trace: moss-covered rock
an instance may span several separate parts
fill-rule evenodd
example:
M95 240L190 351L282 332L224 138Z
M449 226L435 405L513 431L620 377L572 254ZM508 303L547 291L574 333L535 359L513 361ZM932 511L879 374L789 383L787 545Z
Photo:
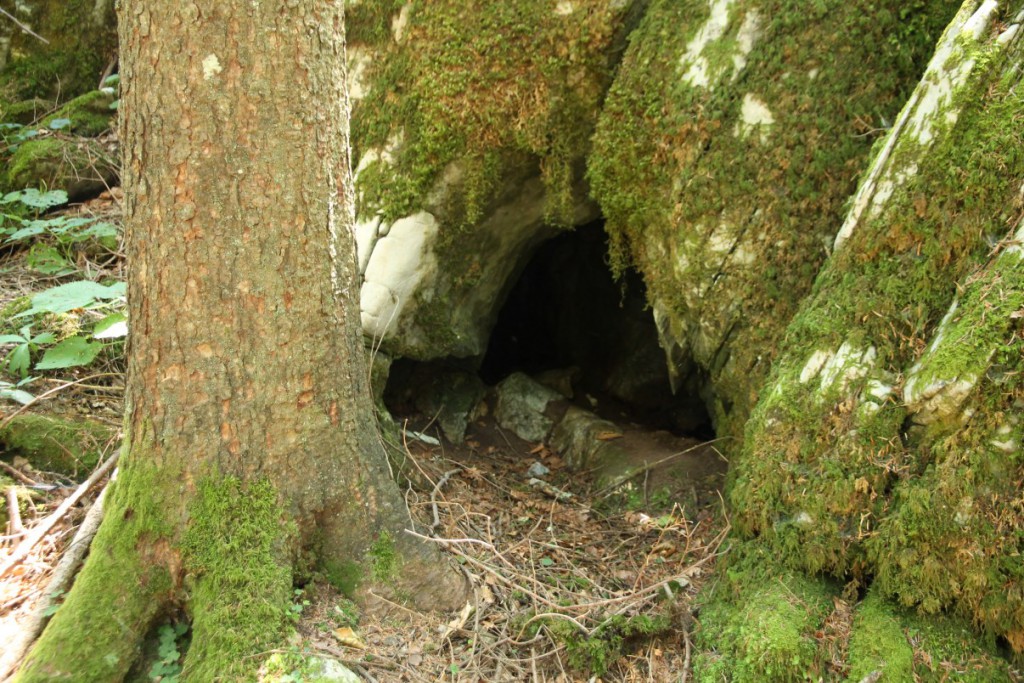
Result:
M108 0L21 0L16 5L18 18L47 40L47 44L22 31L13 31L0 77L0 100L15 102L35 97L51 100L72 98L97 87L103 70L113 61L117 47L116 22L114 3Z
M363 277L363 323L368 335L385 338L385 348L418 359L481 354L501 299L533 249L559 229L597 216L580 179L592 131L623 38L640 3L591 0L558 3L488 2L468 8L463 2L356 3L349 13L353 150L359 162L356 184L360 222L357 228Z
M40 124L45 128L49 128L52 121L60 119L68 119L70 124L60 130L82 137L95 137L110 129L115 120L116 113L110 107L116 99L116 92L112 89L104 89L91 91L68 102L51 115L46 117Z
M910 681L961 681L975 683L1007 683L1013 679L1008 663L997 655L991 638L980 638L971 631L967 624L943 617L933 617L926 620L898 609L873 590L855 609L848 645L847 681L862 681L874 675L879 683Z
M706 603L700 611L696 640L699 653L694 660L695 679L703 683L711 683L724 680L737 682L818 680L825 677L827 672L824 650L816 639L832 609L833 588L823 582L805 578L779 569L763 557L748 556L730 566L714 589L705 597Z
M781 353L748 426L743 451L733 460L731 497L736 527L795 569L871 581L883 595L931 615L945 610L962 616L985 633L1004 636L1017 652L1024 651L1024 542L1020 487L1022 478L1020 410L1024 403L1020 322L1024 299L1021 253L1024 169L1021 79L1023 2L999 4L971 0L965 4L943 38L928 71L878 150L835 243L835 250L786 334Z
M39 120L54 110L56 105L51 101L38 98L32 98L8 104L0 103L0 123L6 123L24 125L28 125Z
M115 433L110 427L84 419L67 420L63 418L25 413L16 416L0 429L0 445L4 454L24 456L37 470L57 472L73 476L88 472L95 467L101 454Z
M3 180L4 189L8 191L31 187L43 187L49 189L64 189L67 193L70 201L81 201L97 195L106 189L117 184L119 172L117 162L103 145L91 139L70 138L58 135L29 140L20 144L9 160Z
M955 0L933 2L818 0L655 0L637 29L601 114L588 172L594 192L605 214L616 268L634 264L643 272L669 360L680 379L692 372L707 373L707 399L720 434L739 435L796 307L810 288L841 221L843 208L875 140L895 117L918 78L940 32L960 4Z

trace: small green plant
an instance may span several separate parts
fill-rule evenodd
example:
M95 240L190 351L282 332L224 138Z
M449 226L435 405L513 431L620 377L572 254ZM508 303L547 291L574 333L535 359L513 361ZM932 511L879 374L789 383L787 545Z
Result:
M189 627L185 622L175 624L165 624L159 628L158 660L152 666L149 672L149 680L163 683L178 683L182 669L181 662L182 653L178 646L183 644Z
M332 619L336 627L345 627L354 628L358 626L360 616L358 607L352 600L342 597L338 601L333 610Z
M52 343L56 341L55 335L49 331L35 335L32 334L30 325L21 326L18 334L0 335L0 344L15 344L15 346L6 356L5 363L7 370L10 374L19 376L23 379L27 378L31 360L32 354L40 349L42 345Z
M305 608L310 606L311 602L307 599L303 599L304 591L301 589L295 589L293 602L289 607L289 617L292 621L297 623L300 619Z
M27 377L15 383L0 380L0 399L7 399L25 405L32 402L36 397L22 388L38 378L34 377Z

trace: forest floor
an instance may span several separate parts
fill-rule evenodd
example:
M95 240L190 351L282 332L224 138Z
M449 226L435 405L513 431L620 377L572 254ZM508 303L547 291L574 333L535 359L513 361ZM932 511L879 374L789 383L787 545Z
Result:
M410 528L434 540L466 574L473 586L473 598L458 615L419 614L381 600L373 610L359 610L323 580L295 588L296 634L284 655L317 654L341 660L366 681L687 681L690 671L694 599L722 550L729 524L720 495L725 463L678 446L668 435L631 427L621 435L624 449L651 465L630 481L601 489L594 473L575 471L548 445L523 441L485 416L471 423L464 442L450 444L427 416L398 415ZM90 514L110 475L99 470L119 448L124 380L121 342L94 335L102 321L121 313L123 302L99 299L78 308L27 318L38 329L26 330L12 318L3 332L31 335L54 331L56 340L77 337L102 339L103 350L85 364L44 372L22 385L10 362L15 345L8 341L0 350L0 391L27 391L19 403L0 398L0 433L20 415L47 415L106 426L104 442L90 444L99 457L71 472L56 473L0 443L0 481L4 481L0 558L0 679L4 680L29 641L61 603L89 541ZM62 241L60 233L0 251L0 310L69 281L123 281L123 259L116 249L99 249L95 242ZM120 191L116 189L100 198L62 213L67 219L117 220ZM267 680L301 681L300 670ZM145 669L137 680L162 680ZM31 359L38 362L45 348L32 349ZM539 462L543 475L526 473ZM183 651L188 635L177 640ZM70 224L57 222L55 232Z
M613 490L596 490L588 473L570 472L561 457L546 446L522 441L485 417L471 425L464 444L451 445L421 416L411 416L402 430L410 480L406 485L411 527L434 538L471 579L474 597L458 615L419 614L383 601L375 610L359 610L325 582L316 580L296 590L296 634L285 654L317 654L339 659L366 681L686 681L690 666L693 598L712 569L728 527L718 489L721 477L706 476L699 482L676 476L677 490L650 487L651 475ZM0 581L0 642L15 643L30 622L55 610L67 586L54 590L49 582L106 481L104 477L64 512L59 511L89 473L73 478L37 470L26 458L0 456L4 472L32 494L29 516L22 518L23 533L10 528L0 544L0 564L6 563L27 534L54 517L56 522ZM83 413L112 425L119 418L119 380L99 384L74 383L40 403L47 409L66 415ZM549 469L543 488L528 483L527 470L537 461ZM104 447L100 463L116 450L116 439ZM687 498L687 510L671 501ZM298 670L291 678L271 680L304 680Z

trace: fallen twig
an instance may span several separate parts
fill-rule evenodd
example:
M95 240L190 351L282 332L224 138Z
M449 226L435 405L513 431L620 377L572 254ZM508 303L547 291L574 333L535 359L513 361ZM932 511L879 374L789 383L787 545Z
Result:
M17 492L17 488L13 486L7 487L7 501L9 513L9 520L10 534L13 536L21 535L24 531L20 513Z
M117 461L120 451L116 452L94 471L92 475L75 490L69 497L65 499L57 509L41 522L34 527L0 568L0 577L5 576L11 569L22 561L34 547L70 509L83 496L112 469Z
M0 461L0 468L23 483L29 486L39 486L38 482L32 479L7 463Z
M17 640L6 648L0 662L0 682L10 675L18 665L31 645L41 632L49 616L56 597L66 591L99 526L102 520L104 500L108 487L104 488L97 497L68 547L55 568L43 595L41 603L21 629Z

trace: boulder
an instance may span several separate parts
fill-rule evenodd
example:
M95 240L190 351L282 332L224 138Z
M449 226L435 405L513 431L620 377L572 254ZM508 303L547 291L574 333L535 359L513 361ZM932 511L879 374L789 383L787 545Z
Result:
M709 0L705 2L652 1L632 40L601 113L589 162L589 180L607 221L613 266L619 270L633 264L643 273L665 353L678 387L697 374L719 435L740 436L790 320L827 255L842 220L844 205L868 160L872 145L895 119L933 49L935 39L958 8L959 0L908 4L895 0L780 4L758 0Z
M559 231L598 216L582 178L590 137L620 49L641 1L581 0L558 4L489 2L468 11L464 3L442 0L428 3L356 3L349 12L350 94L353 102L352 135L358 204L357 236L362 284L361 296L363 329L391 352L420 360L481 355L503 299L534 248Z

